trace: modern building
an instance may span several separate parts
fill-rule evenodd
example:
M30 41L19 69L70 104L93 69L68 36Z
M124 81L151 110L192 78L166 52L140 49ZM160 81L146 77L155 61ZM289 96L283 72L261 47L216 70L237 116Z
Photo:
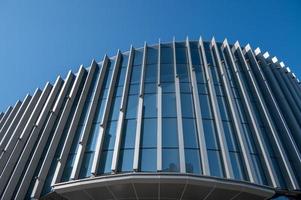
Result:
M0 199L40 199L109 200L154 200L199 200L203 199L244 200L267 199L285 196L295 199L301 198L301 86L299 81L289 68L267 53L261 53L259 49L254 50L248 45L243 47L237 42L233 45L227 42L205 41L192 41L187 38L185 41L145 45L141 48L131 47L127 53L118 51L115 57L104 56L101 62L92 61L91 66L85 68L81 66L78 72L74 74L70 71L65 79L58 77L54 84L47 83L44 89L37 89L33 95L27 95L23 101L19 101L0 116Z

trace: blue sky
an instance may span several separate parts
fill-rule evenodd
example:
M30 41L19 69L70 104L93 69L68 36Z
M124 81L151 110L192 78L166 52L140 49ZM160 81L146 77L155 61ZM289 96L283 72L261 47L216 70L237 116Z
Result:
M160 37L162 41L171 41L173 36L182 41L187 35L192 39L198 39L200 35L208 41L213 35L218 40L223 40L226 36L230 42L240 41L242 45L250 43L252 47L259 47L264 51L269 51L271 55L275 55L287 65L301 78L301 1L295 0L251 0L247 1L233 0L183 1L179 0L170 1L158 0L120 0L96 1L88 0L84 1L80 0L45 0L41 1L35 0L18 1L14 0L0 0L0 111L4 111L10 105L14 105L18 99L23 99L27 93L33 93L37 87L43 88L47 80L53 83L58 74L64 77L70 69L76 72L80 64L88 66L93 58L100 62L106 52L110 56L116 54L118 48L125 52L132 43L136 47L142 47L145 40L150 44L156 43Z

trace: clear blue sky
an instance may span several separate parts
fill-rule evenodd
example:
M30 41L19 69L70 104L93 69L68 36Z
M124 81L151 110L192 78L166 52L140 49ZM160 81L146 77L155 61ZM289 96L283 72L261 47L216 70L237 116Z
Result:
M116 54L118 48L124 51L132 44L136 47L141 47L146 40L149 44L156 43L160 37L162 41L171 41L173 36L182 41L187 35L192 39L198 39L200 35L207 40L215 36L217 40L223 40L226 36L230 42L240 41L242 45L250 43L252 47L261 47L262 51L268 51L283 61L301 78L301 1L295 0L279 0L275 1L255 0L244 1L240 0L212 0L204 1L200 0L190 1L176 0L172 1L156 0L121 0L117 1L113 0L102 1L82 0L28 0L24 1L8 0L0 0L0 111L4 111L10 105L14 105L18 99L23 99L27 93L33 93L37 87L43 87L48 80L53 83L58 74L65 77L69 69L76 72L80 64L88 66L93 58L100 61L105 53L112 55Z

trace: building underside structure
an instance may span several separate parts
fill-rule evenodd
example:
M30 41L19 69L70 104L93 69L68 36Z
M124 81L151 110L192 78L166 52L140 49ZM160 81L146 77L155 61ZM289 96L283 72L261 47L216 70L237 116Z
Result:
M151 45L146 44L141 48L132 47L126 52L118 51L116 56L110 57L105 55L102 61L96 62L94 59L88 68L81 66L77 73L69 72L66 78L58 77L54 84L49 83L42 89L37 89L33 95L27 95L23 101L19 101L0 115L0 199L38 199L113 200L151 199L172 200L220 199L243 200L286 198L297 199L301 197L301 89L299 80L283 63L258 48L254 50L248 45L241 47L239 43L229 44L226 39L222 42L197 40L187 40Z

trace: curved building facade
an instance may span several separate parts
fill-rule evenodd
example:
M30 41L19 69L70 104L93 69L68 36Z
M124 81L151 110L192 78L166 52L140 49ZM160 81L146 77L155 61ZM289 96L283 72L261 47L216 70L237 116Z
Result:
M254 50L248 45L241 47L237 41L233 46L226 41L191 41L187 37L186 41L163 43L136 48L131 47L127 53L118 51L115 57L104 56L101 62L92 61L91 66L85 68L81 66L77 73L69 72L66 78L58 77L54 84L47 83L43 90L37 89L33 95L27 95L23 101L19 101L0 115L0 199L71 199L128 200L137 199L146 200L155 199L168 200L179 199L184 200L207 199L267 199L285 196L296 199L300 197L301 177L301 87L295 75L281 62L258 49Z

